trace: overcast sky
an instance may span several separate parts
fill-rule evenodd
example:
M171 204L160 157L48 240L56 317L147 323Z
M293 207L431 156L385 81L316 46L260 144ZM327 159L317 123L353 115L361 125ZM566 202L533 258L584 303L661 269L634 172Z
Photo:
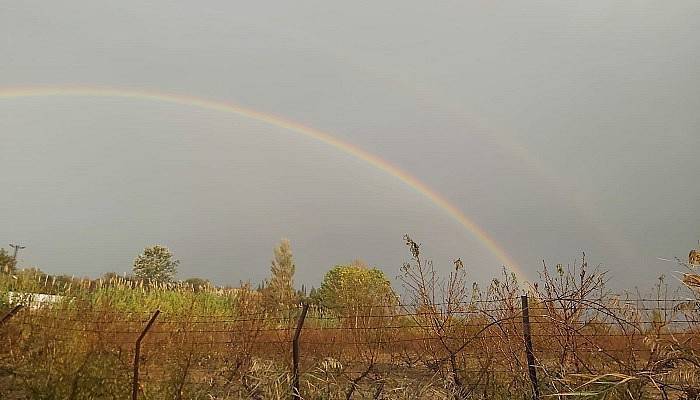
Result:
M0 88L51 85L105 86L168 92L226 101L302 123L341 138L400 167L446 197L501 244L530 279L542 263L572 263L584 250L591 262L609 269L618 287L647 286L660 274L672 274L678 266L656 258L685 257L700 237L700 3L696 1L532 1L528 2L446 1L141 2L5 1L0 3ZM482 242L424 196L393 177L334 148L285 129L236 115L138 99L79 97L0 98L0 247L14 241L26 245L19 264L37 266L48 272L95 276L107 271L129 272L133 258L147 245L159 243L169 246L181 261L180 277L199 276L221 283L257 282L268 275L272 249L282 237L290 238L297 263L297 281L316 286L328 267L360 258L394 276L408 255L401 237L407 232L424 245L425 253L446 271L454 258L461 257L475 281L485 281L498 273L500 262Z

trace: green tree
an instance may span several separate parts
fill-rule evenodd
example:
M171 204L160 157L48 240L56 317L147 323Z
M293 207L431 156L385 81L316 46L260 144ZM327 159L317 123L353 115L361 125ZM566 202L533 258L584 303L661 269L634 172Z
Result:
M337 265L325 274L321 287L312 295L321 305L330 308L337 308L351 313L372 306L383 306L396 304L397 298L385 273L376 268L371 268L361 261L356 261L348 265Z
M13 273L15 270L16 261L14 259L4 248L0 248L0 271L4 273Z
M185 280L182 282L190 286L196 291L198 291L206 289L211 286L211 285L210 281L205 279L196 277L192 277Z
M293 285L293 278L295 271L295 266L292 253L290 241L284 238L274 250L274 257L271 263L271 276L268 282L266 282L263 293L266 304L274 307L291 305L296 302L297 298Z
M133 271L136 278L160 283L165 282L171 282L176 274L179 260L174 260L172 254L168 248L160 245L155 245L150 247L145 248L143 253L138 256L134 261L133 267Z

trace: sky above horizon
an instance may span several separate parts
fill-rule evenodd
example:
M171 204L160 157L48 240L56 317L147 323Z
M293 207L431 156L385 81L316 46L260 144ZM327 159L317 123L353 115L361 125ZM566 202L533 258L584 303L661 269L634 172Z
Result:
M313 127L367 151L409 173L450 201L497 242L532 280L541 264L572 263L585 251L591 264L603 264L617 287L649 286L660 274L673 275L678 265L658 258L685 257L700 239L700 115L700 3L693 1L655 2L648 1L424 2L161 2L25 1L0 4L0 94L4 89L48 86L107 87L178 94L231 103ZM382 170L333 147L282 127L234 114L140 98L73 96L0 97L0 184L2 188L0 246L21 242L20 266L38 266L46 272L96 276L108 271L127 272L143 247L158 243L168 246L181 261L179 278L198 276L220 283L258 282L268 275L272 249L283 238L290 238L297 266L296 282L316 286L330 266L361 259L394 277L409 254L401 238L406 232L423 244L426 255L445 273L460 256L475 281L484 282L500 273L500 259L476 236L421 193Z

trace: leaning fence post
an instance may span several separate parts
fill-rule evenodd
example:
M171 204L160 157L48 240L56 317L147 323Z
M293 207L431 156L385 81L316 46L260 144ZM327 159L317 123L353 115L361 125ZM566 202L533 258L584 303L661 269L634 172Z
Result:
M8 320L14 316L23 306L20 304L18 304L10 310L5 313L0 320L0 325L2 325Z
M535 361L531 337L531 333L529 315L528 295L521 295L522 305L522 310L523 330L528 366L529 377L533 387L533 400L539 400L540 396L537 377L537 372L535 366Z
M141 342L153 324L160 313L160 311L156 310L142 331L137 340L135 345L135 349L133 365L132 397L131 395L132 400L136 400L138 395L139 377L139 363Z
M293 360L293 370L292 393L292 400L297 400L301 399L300 391L299 386L299 355L300 351L299 346L299 339L301 332L309 306L308 304L303 304L302 312L298 319L296 329L294 335L292 344Z

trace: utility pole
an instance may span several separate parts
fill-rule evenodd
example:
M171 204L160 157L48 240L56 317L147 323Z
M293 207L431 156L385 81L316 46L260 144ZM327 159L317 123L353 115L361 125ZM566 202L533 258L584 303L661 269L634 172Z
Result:
M16 244L12 244L12 243L8 245L14 249L13 257L13 261L16 268L17 261L16 263L17 259L18 250L24 249L27 247Z

